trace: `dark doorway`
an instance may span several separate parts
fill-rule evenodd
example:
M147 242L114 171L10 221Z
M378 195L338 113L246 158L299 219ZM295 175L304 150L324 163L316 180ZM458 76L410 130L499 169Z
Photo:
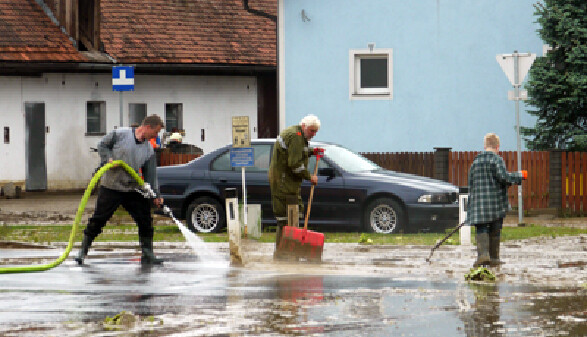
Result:
M277 86L276 75L273 71L267 74L262 74L258 76L258 113L257 117L258 131L258 138L275 138L278 134L278 117L277 94Z
M26 173L26 191L41 191L47 189L47 176L45 150L45 103L37 103L25 102L25 114L26 134L25 139Z

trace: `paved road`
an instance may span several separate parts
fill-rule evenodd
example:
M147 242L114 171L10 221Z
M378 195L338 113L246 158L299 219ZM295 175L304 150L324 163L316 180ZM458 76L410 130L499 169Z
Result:
M323 265L269 263L271 244L262 244L256 254L258 259L250 266L234 268L222 263L206 263L187 247L158 245L157 251L168 260L163 266L141 268L133 247L110 249L100 245L91 251L86 266L80 267L70 260L55 268L40 274L0 274L0 336L260 336L265 337L309 335L335 337L378 336L584 336L587 332L584 313L587 308L587 293L579 286L564 286L560 283L532 284L525 282L468 283L458 274L463 264L450 260L462 253L465 261L470 258L469 249L447 249L428 268L422 263L426 250L420 247L372 247L368 249L357 245L327 245ZM60 250L0 249L0 257L11 255L30 256L55 255ZM530 255L524 262L535 263L536 247L546 243L533 243L519 251ZM206 244L223 256L229 255L225 244ZM105 318L123 314L120 325L107 324ZM520 266L512 260L512 266L503 273L507 277ZM555 240L551 244L573 247L574 242ZM566 249L564 254L556 253L556 259L575 253ZM560 273L546 265L549 275ZM531 276L536 272L529 266L526 273ZM512 246L507 248L509 261Z
M466 283L464 278L475 258L475 248L471 246L443 246L436 251L430 264L426 262L431 246L367 245L326 243L321 264L291 263L274 263L272 259L273 244L246 241L243 249L244 267L228 268L219 276L200 265L208 260L201 251L209 251L226 262L229 252L227 243L199 244L155 242L156 253L168 261L162 267L143 273L138 262L138 243L95 243L87 259L88 268L77 267L71 258L78 246L63 264L43 274L0 275L0 335L15 336L26 330L31 335L72 335L103 336L103 318L128 310L143 316L154 316L155 322L164 322L165 335L183 334L197 336L221 335L266 336L290 335L304 332L327 336L375 336L404 335L435 336L446 334L457 336L502 335L523 336L585 335L585 289L587 281L587 234L573 237L543 237L502 243L501 255L506 264L495 271L499 280L494 284ZM81 195L28 195L22 199L0 199L0 224L10 216L13 222L24 216L24 221L69 222L63 219L75 214ZM0 246L0 266L50 263L63 252L66 243L52 243L48 249L34 249L30 247ZM573 221L542 216L534 221L554 225L584 225L584 218ZM126 330L137 332L159 329L146 321L139 321ZM483 333L468 330L477 328L488 329Z

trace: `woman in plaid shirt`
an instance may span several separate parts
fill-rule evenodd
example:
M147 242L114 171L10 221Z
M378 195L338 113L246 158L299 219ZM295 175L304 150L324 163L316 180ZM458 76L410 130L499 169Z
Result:
M467 223L476 226L476 236L478 257L473 266L496 266L502 264L499 258L500 235L504 217L509 208L507 190L509 186L515 184L519 185L527 176L527 171L507 172L504 160L498 155L500 143L499 138L496 134L488 133L484 138L484 151L475 158L470 168L468 176L468 190Z

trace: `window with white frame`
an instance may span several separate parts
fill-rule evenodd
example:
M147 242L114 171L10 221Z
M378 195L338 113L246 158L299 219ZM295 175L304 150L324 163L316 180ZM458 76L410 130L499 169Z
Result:
M86 112L86 135L102 135L106 133L106 111L105 107L106 103L103 101L87 101Z
M129 125L132 126L140 126L142 122L147 115L147 104L141 103L129 103Z
M349 55L349 96L351 100L356 99L392 99L393 93L392 82L392 49L380 49L371 48L367 49L362 49L350 50Z
M183 109L181 103L165 103L165 127L167 132L173 131L174 129L179 130L183 130L183 112L182 114Z

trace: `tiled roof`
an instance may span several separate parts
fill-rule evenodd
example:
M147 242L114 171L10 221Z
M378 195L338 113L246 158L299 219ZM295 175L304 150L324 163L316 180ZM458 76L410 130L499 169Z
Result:
M101 0L101 17L100 36L105 52L119 63L157 63L231 65L253 65L276 66L276 23L266 16L277 16L277 0L248 0L250 11L245 10L243 0ZM35 0L0 0L0 61L35 62L109 62L108 58L89 59L77 50L64 32L52 21ZM49 8L56 9L52 2L48 0Z
M57 25L53 23L39 5L33 0L0 0L0 61L40 62L77 62L86 60L76 49L73 44Z
M189 63L212 64L246 64L276 66L276 23L268 18L245 11L242 0L101 0L102 17L101 36L105 51L119 62L130 63ZM277 12L277 0L249 0L249 8L276 16Z

